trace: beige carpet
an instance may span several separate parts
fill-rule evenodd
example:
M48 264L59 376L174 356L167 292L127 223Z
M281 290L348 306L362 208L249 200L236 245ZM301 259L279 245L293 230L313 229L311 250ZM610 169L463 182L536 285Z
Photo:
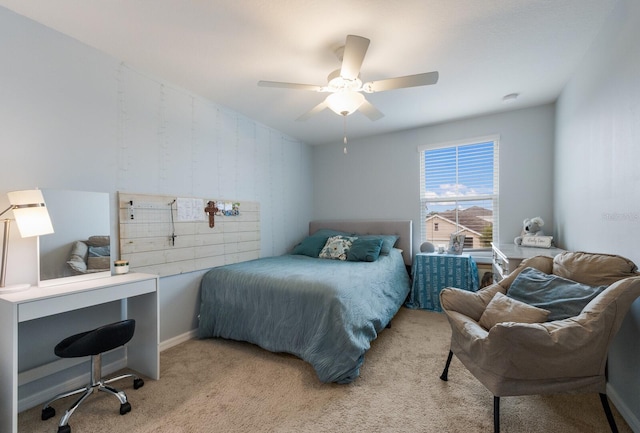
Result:
M348 385L321 384L310 365L292 356L270 353L250 344L223 340L191 340L161 353L161 381L147 380L143 388L134 391L129 380L116 384L126 391L133 408L131 413L119 416L117 399L107 395L91 396L70 419L71 433L138 433L169 432L173 433L252 432L492 432L492 395L472 377L454 356L447 383L439 379L448 351L449 327L443 314L402 308L392 323L392 327L382 332L367 354L360 378ZM575 395L506 397L501 400L502 432L550 432L577 433L610 431L597 394ZM58 417L45 421L40 421L40 408L34 408L19 415L20 433L57 432ZM613 408L620 432L631 431L617 411ZM54 404L59 416L71 401L63 401Z

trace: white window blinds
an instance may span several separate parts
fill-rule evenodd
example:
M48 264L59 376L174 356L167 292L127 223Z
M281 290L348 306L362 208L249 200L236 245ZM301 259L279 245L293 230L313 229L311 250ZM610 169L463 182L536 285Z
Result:
M423 241L427 240L437 245L448 246L451 234L465 234L465 249L489 247L493 239L494 228L498 221L498 172L498 136L473 139L466 141L419 147L420 163L421 232Z

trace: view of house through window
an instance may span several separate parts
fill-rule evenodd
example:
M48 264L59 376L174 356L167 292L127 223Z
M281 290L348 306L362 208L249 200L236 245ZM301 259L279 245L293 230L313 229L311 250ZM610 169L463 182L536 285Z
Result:
M432 146L424 146L419 149L420 161L421 185L420 189L422 214L421 223L422 240L447 248L452 234L465 234L464 250L490 248L498 218L498 137L485 137L480 139Z

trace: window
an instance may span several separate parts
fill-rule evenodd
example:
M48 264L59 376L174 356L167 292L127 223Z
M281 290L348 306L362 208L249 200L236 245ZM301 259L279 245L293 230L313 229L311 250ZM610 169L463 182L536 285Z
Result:
M420 164L421 239L438 245L448 246L451 234L465 234L465 250L488 248L494 239L494 229L498 221L498 136L467 140L468 141L421 146L419 150Z

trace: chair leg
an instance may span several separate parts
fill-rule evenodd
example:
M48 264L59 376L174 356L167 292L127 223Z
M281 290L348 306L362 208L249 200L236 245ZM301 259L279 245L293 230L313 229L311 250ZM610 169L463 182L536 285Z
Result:
M59 422L59 431L68 424L69 419L84 400L90 395L91 395L95 388L89 388L65 413L61 418Z
M444 381L448 381L448 372L450 364L452 360L453 353L450 349L448 356L445 367L440 377L440 379Z
M500 397L494 395L494 433L500 433L499 409L500 401ZM444 381L448 381L448 372L453 355L453 353L450 349L447 359L445 367L440 377L440 379ZM613 433L617 433L616 429ZM608 408L608 402L607 405Z
M100 391L110 394L114 396L119 400L121 404L127 403L127 399L126 394L122 391L114 388L110 386L102 385L101 385L97 387L97 390Z
M115 377L111 378L107 380L103 380L102 383L104 385L127 378L133 378L134 389L138 389L144 386L144 380L135 374L131 373L127 373L129 374L125 374Z
M500 397L496 396L494 396L494 433L499 433L500 431L499 407L500 405Z
M603 393L599 393L600 399L607 419L612 432L613 433L618 433L618 431L617 426L610 407L607 396Z
M120 402L120 414L123 415L131 411L131 404L128 402L126 394L124 392L107 385L102 384L97 388L99 392L100 391L108 393L116 397Z
M50 405L55 401L59 399L65 398L73 395L81 393L85 393L92 387L87 386L65 393L59 394L44 404L42 410L41 419L44 421L55 416L55 409Z

